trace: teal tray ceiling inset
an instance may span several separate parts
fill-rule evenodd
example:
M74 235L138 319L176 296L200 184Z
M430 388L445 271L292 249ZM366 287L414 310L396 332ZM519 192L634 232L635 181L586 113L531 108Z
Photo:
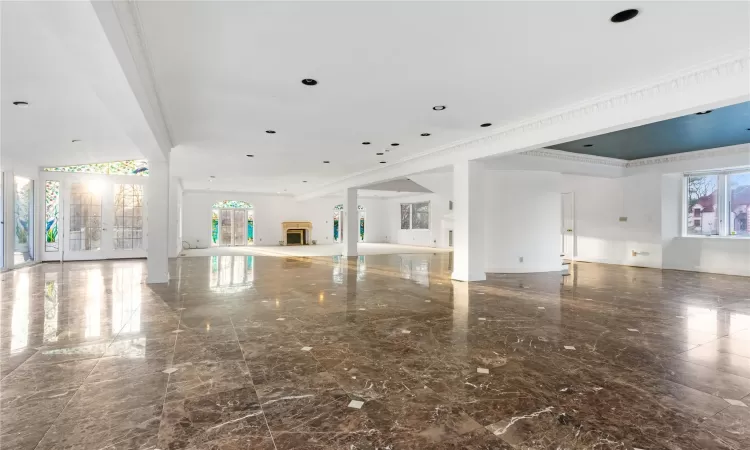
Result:
M554 149L583 154L631 160L695 151L740 144L750 143L750 101L712 110L710 114L694 114L583 139L548 147Z

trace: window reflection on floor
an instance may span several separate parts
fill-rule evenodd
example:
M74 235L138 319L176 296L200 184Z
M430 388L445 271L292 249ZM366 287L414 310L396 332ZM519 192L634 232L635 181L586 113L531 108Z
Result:
M254 256L213 256L210 263L209 286L212 290L225 293L242 291L253 287L254 279L254 272L253 270Z
M85 311L86 320L85 325L85 337L97 337L101 336L101 307L103 282L100 269L93 269L87 272L86 306Z
M430 271L430 266L428 261L424 257L402 256L400 266L401 278L414 281L421 286L429 287L430 283L429 273Z
M44 311L43 340L45 343L58 341L58 316L59 312L58 283L58 273L44 273L45 282L44 301Z
M135 333L140 331L141 319L140 321L141 290L142 268L139 264L138 266L116 267L113 270L111 289L112 293L112 322L113 332L128 333Z
M28 272L17 272L13 274L15 287L14 294L14 300L11 327L11 337L10 350L11 354L19 352L28 346L29 335L30 281Z

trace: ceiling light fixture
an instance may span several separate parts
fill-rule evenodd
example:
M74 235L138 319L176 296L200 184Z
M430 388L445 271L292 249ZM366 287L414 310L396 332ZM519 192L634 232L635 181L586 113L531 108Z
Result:
M26 108L30 105L26 102L22 101L16 101L12 104L20 108Z
M493 124L489 123L484 123L479 126L483 127L489 127Z
M266 130L266 133L270 134L274 134L277 132L273 130Z
M422 133L421 136L424 137L430 136L430 133Z
M440 105L436 106L435 105L432 109L436 111L441 111L446 109L446 106Z
M304 183L307 183L307 181L305 180L301 181Z
M380 164L386 164L386 161L380 161Z
M640 12L636 9L628 9L617 13L610 18L611 22L616 23L620 23L628 21L636 17Z
M362 145L369 145L372 143L368 142L362 142Z
M252 154L247 154L246 156L251 158L255 156Z
M383 152L379 152L375 154L379 156L385 155L384 154Z
M587 144L583 145L583 147L591 147L594 145L592 144Z
M304 79L301 81L303 85L309 86L313 86L319 83L314 79Z
M712 110L707 110L705 111L696 113L696 115L703 115L708 114L712 112Z
M330 162L331 161L326 161L328 160L322 162L325 164L329 164Z
M73 143L78 143L82 141L79 139L74 139L70 141Z
M392 146L396 147L394 146L398 146L401 144L397 143L392 143L391 146Z

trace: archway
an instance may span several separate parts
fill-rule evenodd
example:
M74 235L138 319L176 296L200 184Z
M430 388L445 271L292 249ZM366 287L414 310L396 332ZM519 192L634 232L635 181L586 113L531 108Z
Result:
M211 239L211 246L241 246L252 245L254 241L254 213L253 206L243 201L225 200L216 203L212 205Z
M333 216L333 231L334 243L339 243L343 242L343 236L344 230L342 218L343 204L339 204L334 207ZM363 243L365 236L365 226L366 210L362 205L358 205L358 223L359 221L358 230L358 241Z

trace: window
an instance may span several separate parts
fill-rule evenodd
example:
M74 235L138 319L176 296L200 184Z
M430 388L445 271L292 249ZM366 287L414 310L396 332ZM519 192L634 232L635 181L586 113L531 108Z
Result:
M411 204L401 204L401 230L411 229Z
M127 175L148 176L149 173L147 160L128 160L121 161L102 163L75 165L71 166L51 167L43 168L43 171L56 172L89 173L112 175Z
M419 203L401 204L401 230L414 229L429 229L429 202L421 202Z
M96 184L92 183L87 186L82 183L74 183L71 187L69 232L68 236L70 251L95 251L100 249L102 228L101 219L101 197L98 191Z
M45 247L45 251L51 252L55 252L59 250L58 233L59 203L60 181L45 181L45 232L46 238Z
M685 176L685 200L687 213L685 234L689 236L742 236L749 237L747 216L750 203L750 171L729 171L712 173L690 174Z
M114 237L114 249L120 249L129 250L142 248L143 228L143 186L135 184L115 184L114 212L115 216Z

